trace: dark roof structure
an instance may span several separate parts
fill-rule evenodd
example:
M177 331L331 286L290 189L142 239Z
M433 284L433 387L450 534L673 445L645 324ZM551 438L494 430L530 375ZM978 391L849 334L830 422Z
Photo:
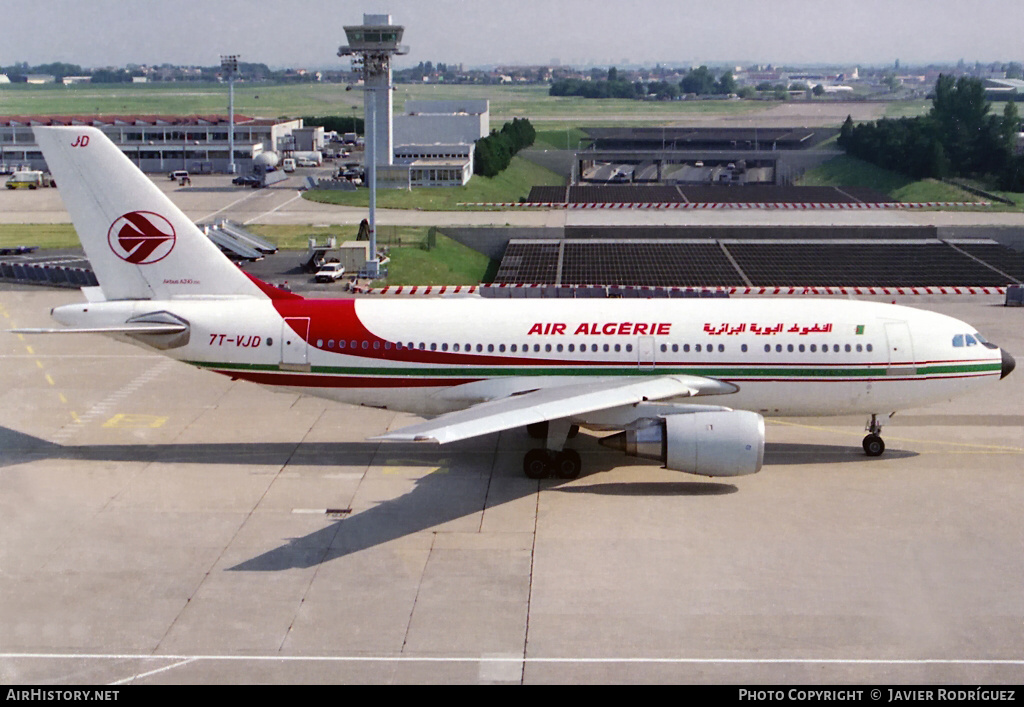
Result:
M856 203L895 203L894 199L882 193L868 188L841 187L804 187L761 185L741 186L690 186L686 185L668 186L614 185L586 186L578 185L566 187L533 187L527 199L528 203L762 203L823 203L827 204Z
M495 279L495 284L610 285L677 287L784 286L828 286L901 287L934 286L999 287L1024 281L1024 255L990 240L959 241L930 238L893 240L877 239L713 239L566 239L556 240L510 240Z
M598 150L640 150L649 149L698 150L733 149L762 150L789 150L810 149L837 133L837 129L791 128L711 128L689 127L682 128L662 127L616 127L612 128L585 128L584 132L593 140L593 147Z

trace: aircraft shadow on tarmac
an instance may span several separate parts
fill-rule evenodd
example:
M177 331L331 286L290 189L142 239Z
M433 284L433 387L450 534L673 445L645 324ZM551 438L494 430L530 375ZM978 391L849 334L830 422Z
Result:
M270 572L312 567L474 514L537 493L538 489L563 493L626 496L713 496L735 494L739 489L731 483L684 479L669 482L627 481L597 483L600 473L627 466L649 464L602 449L598 454L586 454L586 473L574 481L551 479L538 482L519 476L503 476L512 483L502 484L500 493L490 484L485 495L458 486L463 479L478 484L479 478L454 474L428 474L415 481L413 490L352 515L346 515L307 535L290 539L284 544L227 569L234 571ZM382 447L376 442L301 444L295 443L243 443L92 445L61 445L0 426L0 467L44 459L105 461L222 464L290 464L336 466L354 458L371 459ZM785 443L766 445L765 465L852 462L867 459L858 448ZM394 444L390 461L405 466L437 466L439 453L419 445ZM595 440L583 438L576 446L597 448ZM893 451L893 457L909 457L917 453Z

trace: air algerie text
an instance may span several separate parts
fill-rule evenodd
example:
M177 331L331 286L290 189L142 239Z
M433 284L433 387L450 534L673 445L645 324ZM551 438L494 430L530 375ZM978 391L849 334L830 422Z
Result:
M655 335L663 336L670 334L671 323L621 322L606 322L580 323L573 328L568 323L540 322L531 326L528 335L556 336L560 335L585 336L626 336Z

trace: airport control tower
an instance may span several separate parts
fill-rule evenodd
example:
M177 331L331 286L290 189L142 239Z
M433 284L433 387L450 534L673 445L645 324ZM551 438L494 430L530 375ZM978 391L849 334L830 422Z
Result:
M367 145L368 151L372 150L377 165L393 165L392 123L391 56L408 54L408 47L400 44L405 27L392 24L390 15L363 14L363 25L344 27L349 45L339 47L338 56L353 56L353 66L360 68L364 84L364 102L368 133L373 130L373 135L367 134L367 141L373 140L373 145ZM371 119L376 125L370 126Z

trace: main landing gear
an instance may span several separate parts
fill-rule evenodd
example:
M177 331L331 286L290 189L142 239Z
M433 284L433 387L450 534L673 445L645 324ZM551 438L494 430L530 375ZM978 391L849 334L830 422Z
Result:
M885 445L880 435L883 424L878 418L876 414L872 414L870 419L865 429L870 433L862 440L862 445L865 452L868 456L881 456L885 450Z
M527 426L528 433L533 439L546 439L546 447L531 449L524 457L523 466L525 475L531 479L540 479L551 477L568 480L577 478L581 472L581 458L575 450L564 448L565 442L578 434L578 425L572 425L566 420L536 423Z

